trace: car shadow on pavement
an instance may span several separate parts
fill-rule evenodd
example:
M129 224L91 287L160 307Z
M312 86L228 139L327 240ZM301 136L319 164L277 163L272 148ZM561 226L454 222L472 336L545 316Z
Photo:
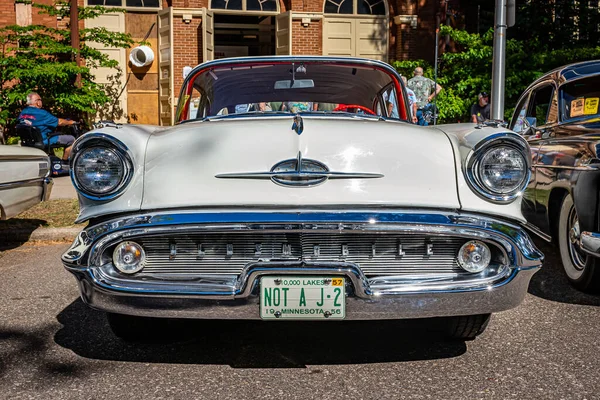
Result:
M4 251L14 249L19 247L28 241L33 231L47 222L45 220L35 219L10 219L5 221L0 221L0 251Z
M537 246L545 255L545 259L542 267L532 278L528 289L529 294L548 300L564 303L584 305L600 306L600 295L592 295L584 293L572 287L567 279L563 269L559 252L558 247L553 244L545 242L541 239L535 238L535 242Z
M74 352L79 355L90 359L152 363L199 364L221 364L236 368L304 368L308 365L355 364L441 359L460 356L466 352L466 344L462 341L444 341L429 321L382 321L306 322L218 321L214 320L202 321L175 320L168 322L173 333L159 341L136 343L128 343L115 337L109 327L104 313L89 308L80 300L75 300L56 317L63 326L55 335L54 339L57 344Z

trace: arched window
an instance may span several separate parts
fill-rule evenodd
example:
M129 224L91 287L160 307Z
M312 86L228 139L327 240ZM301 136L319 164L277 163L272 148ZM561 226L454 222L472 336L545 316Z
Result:
M273 12L278 11L278 5L277 0L211 0L211 9L233 10L250 11Z
M325 0L324 13L331 14L358 15L386 15L386 5L385 0Z

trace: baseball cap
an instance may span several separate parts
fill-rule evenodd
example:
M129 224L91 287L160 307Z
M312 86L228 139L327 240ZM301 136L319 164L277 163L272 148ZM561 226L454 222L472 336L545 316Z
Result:
M480 91L479 97L485 98L489 98L489 94L487 92L483 91L481 93Z

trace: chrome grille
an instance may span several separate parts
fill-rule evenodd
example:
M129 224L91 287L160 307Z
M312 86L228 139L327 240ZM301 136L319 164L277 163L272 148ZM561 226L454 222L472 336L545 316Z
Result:
M239 275L244 267L250 262L283 260L287 261L334 262L349 262L357 264L366 276L381 276L436 273L458 273L463 270L457 264L456 256L459 248L468 240L464 238L384 233L361 233L293 231L294 232L208 233L162 236L150 236L134 239L142 245L146 252L147 262L142 274L197 275Z

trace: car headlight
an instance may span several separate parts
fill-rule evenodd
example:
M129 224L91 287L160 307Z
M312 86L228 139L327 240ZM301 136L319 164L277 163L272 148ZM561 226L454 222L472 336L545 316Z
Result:
M525 190L530 178L530 155L528 145L520 140L505 137L501 139L492 140L477 148L469 159L466 173L469 184L474 188L476 193L490 201L507 203L515 200Z
M124 145L116 140L89 140L78 145L71 166L71 174L75 187L86 197L97 200L105 200L116 197L127 184L131 176L132 166Z

